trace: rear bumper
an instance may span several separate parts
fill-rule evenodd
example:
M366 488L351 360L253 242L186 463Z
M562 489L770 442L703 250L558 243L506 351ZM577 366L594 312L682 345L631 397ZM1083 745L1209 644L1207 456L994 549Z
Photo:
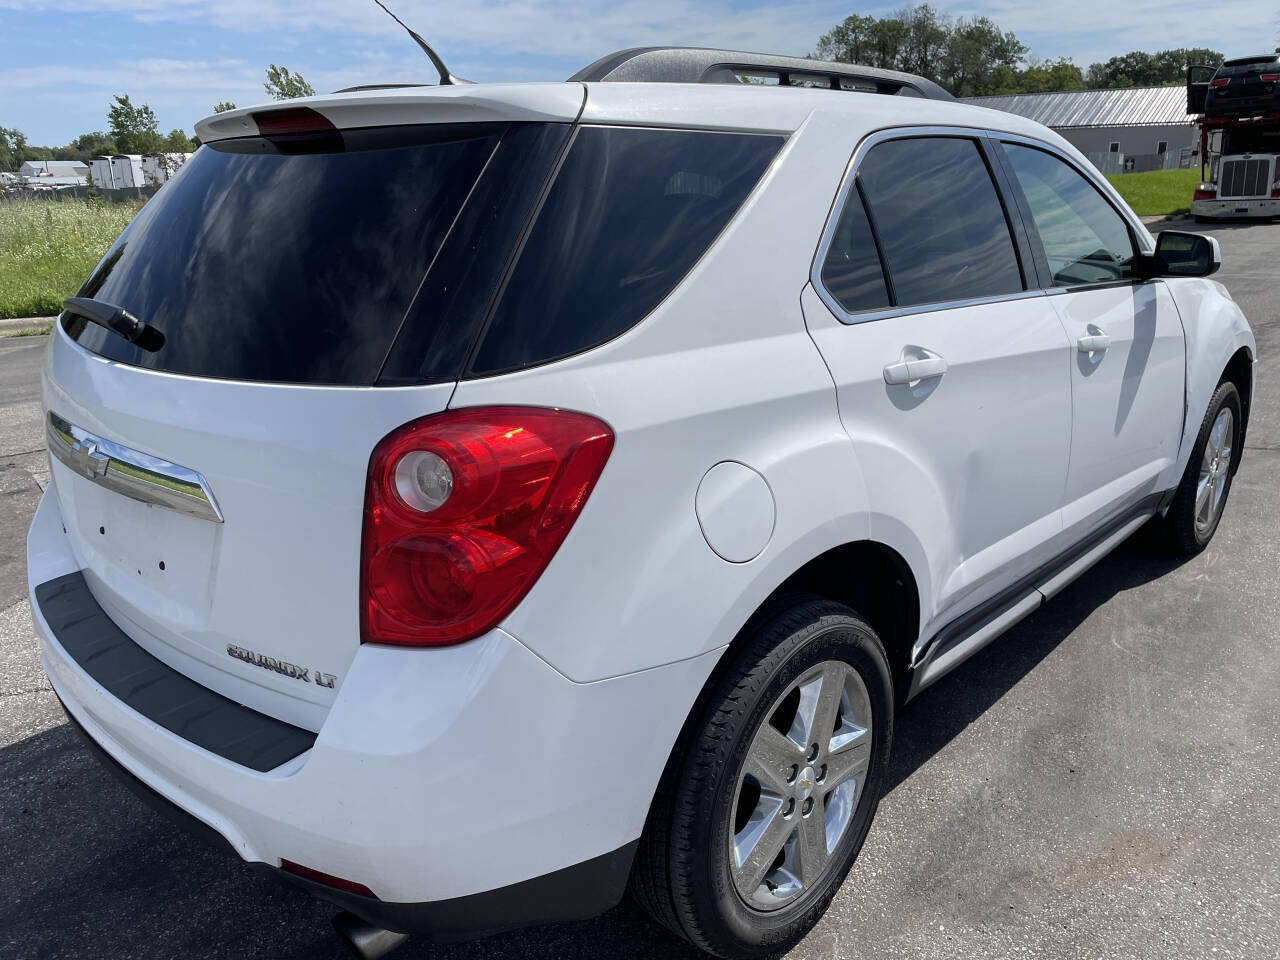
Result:
M1220 219L1243 219L1280 217L1280 199L1263 199L1229 200L1196 200L1192 202L1190 210L1192 215Z
M169 813L176 811L262 869L277 870L282 858L369 887L376 899L356 896L291 877L296 883L382 926L452 938L542 922L591 916L618 902L655 787L678 730L719 653L607 680L579 685L565 678L512 637L498 630L465 645L428 651L367 647L358 652L311 749L273 769L261 772L225 759L156 724L98 683L69 655L35 602L35 586L76 569L62 528L56 495L43 497L27 540L33 614L45 671L68 712L98 749Z
M450 900L420 903L386 902L329 887L262 863L252 865L255 869L347 910L376 925L401 932L424 933L438 941L466 939L537 924L590 918L612 907L621 899L638 842L634 841L620 849L574 866L496 890ZM231 855L235 852L224 837L135 777L99 745L68 711L68 719L81 735L90 751L118 780L156 812L198 840Z

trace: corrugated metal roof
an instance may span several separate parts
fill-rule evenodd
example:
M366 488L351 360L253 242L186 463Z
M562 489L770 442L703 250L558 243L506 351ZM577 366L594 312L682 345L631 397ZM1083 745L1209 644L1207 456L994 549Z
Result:
M1099 127L1182 124L1194 122L1186 113L1186 89L1182 86L1166 86L1091 90L969 98L962 102L1009 112L1038 122L1055 129Z

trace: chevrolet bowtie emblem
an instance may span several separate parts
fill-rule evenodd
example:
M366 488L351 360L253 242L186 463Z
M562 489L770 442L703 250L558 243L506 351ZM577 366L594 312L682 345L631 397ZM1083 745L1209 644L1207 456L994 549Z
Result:
M97 445L91 441L75 443L69 451L70 465L80 473L90 479L100 478L105 475L111 460L110 456L98 450Z

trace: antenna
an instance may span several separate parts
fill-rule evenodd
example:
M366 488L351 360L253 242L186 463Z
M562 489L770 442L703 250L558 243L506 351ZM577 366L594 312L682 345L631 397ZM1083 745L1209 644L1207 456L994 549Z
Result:
M464 84L472 82L454 76L448 69L444 62L423 37L407 25L380 0L373 0L377 5L408 33L415 43L419 46L432 62L440 77L440 85L450 85Z

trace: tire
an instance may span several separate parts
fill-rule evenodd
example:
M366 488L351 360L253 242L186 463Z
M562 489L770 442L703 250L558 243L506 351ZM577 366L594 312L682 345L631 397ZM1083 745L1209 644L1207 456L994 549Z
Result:
M1210 401L1187 466L1164 520L1164 527L1168 543L1175 552L1185 555L1195 555L1206 547L1215 533L1224 511L1241 451L1240 439L1243 425L1240 395L1234 384L1224 381L1218 387ZM1215 482L1220 488L1219 492L1208 490L1209 516L1205 512L1206 504L1198 499L1208 469L1216 461ZM1223 427L1224 434L1215 441L1213 435L1216 426L1223 415L1229 415L1231 422ZM1229 451L1212 452L1224 440L1230 444Z
M723 958L754 958L782 951L801 939L821 918L861 849L885 784L893 726L893 683L885 651L873 629L849 608L829 600L804 597L751 626L745 642L719 670L718 678L695 711L654 800L631 875L631 894L658 922L704 951ZM767 779L777 794L792 792L775 811L750 860L740 866L735 858L752 832L746 811L768 809L775 797L760 785ZM768 852L784 830L793 831L778 856L784 861L756 885L752 865L778 862ZM835 713L830 738L815 730L819 722L804 719L803 697L814 704L809 716ZM829 822L840 831L832 849L813 841ZM761 766L755 759L782 744L782 763ZM818 755L797 744L807 725L812 741L824 740ZM840 700L834 708L821 694L824 687ZM779 728L791 715L792 740ZM787 875L803 879L798 885L776 882ZM746 771L750 769L765 769L758 781ZM760 901L750 904L740 885Z

